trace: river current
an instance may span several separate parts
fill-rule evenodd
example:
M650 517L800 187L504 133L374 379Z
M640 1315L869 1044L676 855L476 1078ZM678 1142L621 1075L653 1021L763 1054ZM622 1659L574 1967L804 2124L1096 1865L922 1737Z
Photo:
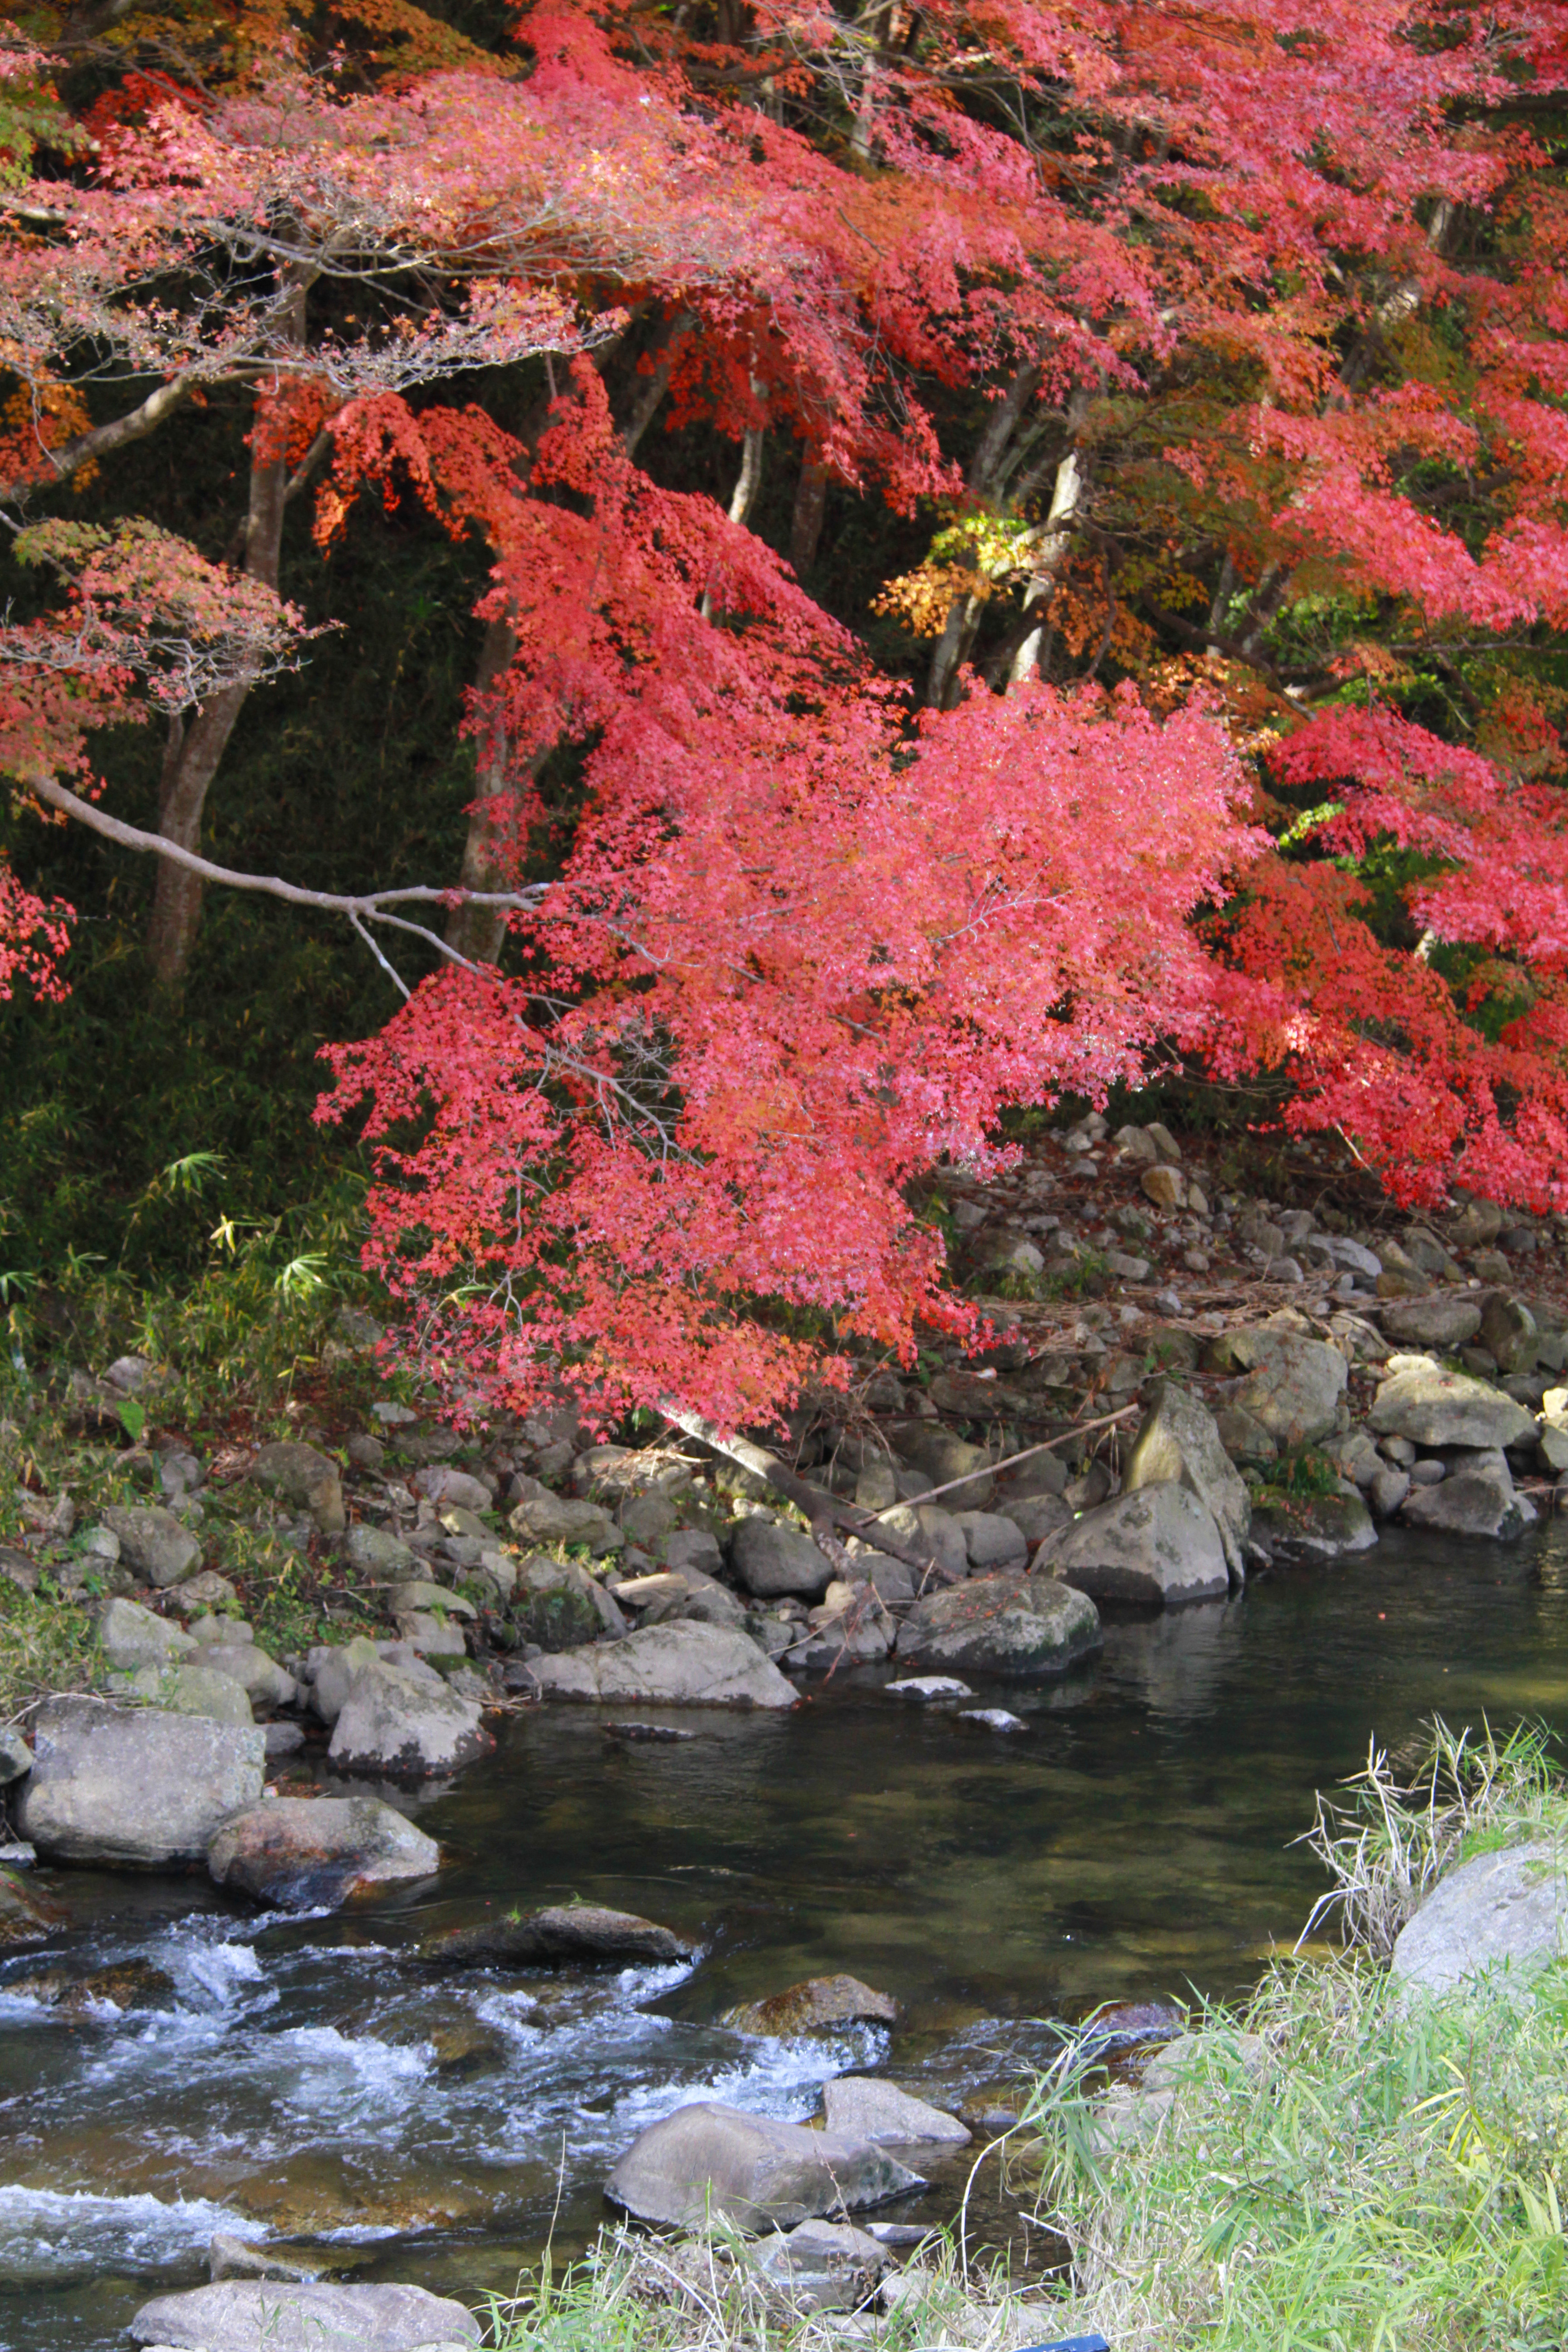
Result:
M1100 2002L1234 1995L1296 1937L1322 1880L1304 1846L1315 1791L1358 1768L1372 1737L1397 1748L1436 1712L1455 1723L1535 1717L1568 1732L1568 1524L1505 1549L1389 1534L1375 1552L1335 1569L1261 1575L1234 1601L1110 1622L1100 1659L1062 1684L975 1687L974 1706L1006 1706L1026 1727L1008 1735L885 1694L885 1672L809 1683L787 1717L687 1712L664 1718L695 1738L629 1743L609 1735L603 1710L553 1706L507 1722L494 1757L409 1808L452 1857L439 1882L328 1916L279 1919L224 1900L199 1879L37 1873L78 1923L46 1953L10 1954L0 1970L0 2352L89 2352L122 2344L129 2314L158 2288L201 2282L213 2231L310 2241L353 2277L409 2278L443 2293L507 2292L549 2236L568 2252L593 2234L609 2163L640 2127L700 2095L804 2120L832 2073L879 2069L941 2105L1004 2094L1055 2045L1049 2021L1079 2018ZM700 1944L694 1966L609 1973L492 1973L431 1980L399 1957L415 1936L496 1905L531 1906L579 1896L659 1918ZM781 2042L739 2035L719 2021L731 2004L837 1969L896 1994L901 2024ZM75 1968L146 1959L174 1982L151 2008L67 2018L9 1988L65 1958ZM952 2212L952 2169L909 2209L917 2220ZM281 1786L328 1788L308 1758Z

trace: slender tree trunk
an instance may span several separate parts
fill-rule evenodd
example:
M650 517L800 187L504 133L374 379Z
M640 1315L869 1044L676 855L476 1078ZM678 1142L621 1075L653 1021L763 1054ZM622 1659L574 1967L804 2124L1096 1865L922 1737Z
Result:
M158 830L163 836L184 849L197 852L207 794L250 689L237 685L201 704L188 724L179 716L171 722L161 778ZM275 593L278 589L282 525L289 483L286 447L268 446L259 394L253 433L247 517L241 569ZM183 982L200 928L204 885L191 871L168 860L160 860L147 938L148 954L157 981L165 988L177 989ZM303 341L305 296L300 287L292 306L289 331L294 341Z
M1037 674L1041 648L1047 626L1046 609L1071 543L1073 528L1083 500L1084 473L1076 450L1069 448L1058 465L1049 509L1037 548L1024 599L1026 630L1009 666L1008 685L1013 689Z
M797 579L801 581L816 562L825 516L827 473L826 466L808 457L803 461L793 511L788 559Z

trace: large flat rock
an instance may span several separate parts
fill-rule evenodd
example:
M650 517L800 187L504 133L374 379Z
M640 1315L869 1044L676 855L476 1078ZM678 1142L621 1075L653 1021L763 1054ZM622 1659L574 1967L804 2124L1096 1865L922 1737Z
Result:
M468 1926L441 1930L421 1939L414 1956L421 1965L440 1969L461 1969L493 1964L520 1966L595 1964L620 1967L639 1963L669 1963L691 1958L693 1948L672 1930L640 1916L586 1903L549 1906L525 1914L503 1914Z
M640 2135L618 2161L606 2184L606 2198L638 2220L674 2225L698 2226L721 2217L745 2229L790 2228L808 2219L874 2207L921 2185L920 2179L879 2147L704 2101L683 2106Z
M207 1850L208 1869L216 1884L278 1908L304 1908L337 1901L376 1885L431 1875L440 1867L440 1846L394 1808L369 1795L338 1799L276 1798L230 1818L217 1832Z
M138 2345L177 2347L177 2352L419 2352L479 2342L479 2325L463 2305L409 2284L335 2285L311 2281L295 2283L232 2279L203 2287L160 2296L141 2306L131 2321L129 2334Z
M1501 1973L1526 1984L1540 1968L1563 1954L1568 1921L1568 1874L1562 1853L1540 1841L1479 1855L1447 1873L1401 1932L1390 1964L1394 1978L1436 1993L1451 1991L1468 1979Z
M1453 1371L1424 1356L1394 1356L1368 1415L1369 1426L1378 1434L1402 1437L1421 1447L1462 1446L1481 1449L1532 1443L1537 1433L1533 1416L1523 1405L1482 1381Z
M475 1759L493 1744L482 1727L479 1706L447 1687L428 1670L419 1675L379 1658L355 1671L335 1721L328 1757L337 1770L410 1780L445 1775Z
M194 1715L124 1709L80 1696L46 1701L30 1726L36 1760L16 1811L17 1830L47 1860L155 1867L204 1861L211 1838L227 1816L260 1801L266 1738L259 1727L222 1724Z
M830 2081L824 2087L824 2108L827 2130L852 2138L895 2146L927 2145L958 2147L970 2142L971 2131L956 2117L877 2078L846 2076Z
M534 1661L532 1670L544 1694L568 1699L619 1704L783 1708L796 1704L796 1693L758 1644L739 1629L683 1620L642 1629L624 1639Z

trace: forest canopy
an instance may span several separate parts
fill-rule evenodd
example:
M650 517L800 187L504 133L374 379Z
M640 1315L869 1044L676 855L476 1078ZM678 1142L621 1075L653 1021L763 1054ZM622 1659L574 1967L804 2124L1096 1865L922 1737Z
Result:
M0 495L9 585L0 639L0 990L21 1115L6 1150L12 1251L60 1252L106 1234L145 1137L229 1151L286 1187L353 1146L369 1161L367 1259L407 1313L406 1342L468 1397L523 1402L568 1371L594 1401L755 1420L850 1337L909 1355L920 1327L963 1321L912 1188L941 1160L993 1165L1010 1110L1180 1074L1267 1081L1287 1129L1336 1133L1401 1202L1476 1193L1568 1210L1568 872L1563 744L1568 583L1568 21L1558 5L1369 0L809 5L85 0L26 10L0 33Z

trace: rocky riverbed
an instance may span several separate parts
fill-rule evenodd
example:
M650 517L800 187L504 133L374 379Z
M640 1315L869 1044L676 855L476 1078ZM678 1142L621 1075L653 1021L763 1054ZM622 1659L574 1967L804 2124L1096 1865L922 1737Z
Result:
M433 2285L468 2284L427 2242L524 2244L549 2172L541 2142L565 2141L581 2213L635 2137L622 2055L660 2111L703 2095L788 2125L845 2069L897 2063L907 2088L969 2130L1043 2048L1005 2019L1176 1989L1184 1972L1227 1990L1293 1916L1234 1883L1247 1772L1279 1738L1280 1675L1317 1671L1279 1641L1293 1612L1345 1675L1345 1714L1321 1689L1285 1758L1268 1837L1299 1826L1309 1788L1354 1759L1394 1637L1417 1712L1478 1668L1558 1672L1552 1506L1568 1448L1555 1234L1468 1202L1441 1223L1397 1229L1227 1197L1159 1128L1104 1137L1090 1120L991 1187L952 1183L946 1210L997 1326L980 1353L811 1401L764 1454L673 1431L641 1444L596 1444L568 1406L471 1436L383 1393L357 1424L201 1452L159 1416L160 1368L133 1360L80 1374L69 1395L82 1476L24 1468L1 1569L35 1601L91 1614L82 1691L48 1700L11 1727L0 1764L15 1848L0 1890L1 1998L28 2031L13 2098L60 2086L62 2113L31 2131L18 2183L69 2239L73 2199L184 2206L196 2224L153 2263L177 2271L214 2224L310 2242L384 2231L423 2249ZM1167 1767L1203 1777L1223 1710L1239 1708L1254 1745L1195 1811L1226 1859L1205 1887L1212 1920L1128 1944L1123 1895L1107 1908L1077 1832L1103 1817L1105 1787L1142 1791L1120 1830L1122 1871L1170 1902L1170 1790L1139 1770L1132 1743L1184 1727ZM1005 1873L920 1871L910 1843L922 1818L962 1849L1004 1790L1033 1824L1047 1786L1069 1806L1076 1864L1057 1885L1028 1874L1030 1922L1013 1938ZM830 1958L894 2006L768 2036L720 1996L773 1997ZM329 2118L328 2146L362 2128L372 2075L371 2179L300 2164L300 2141L263 2127L298 2060ZM268 1596L238 1530L310 1573L321 1603L309 1641L267 1640ZM714 1863L712 1822L761 1803L757 1775L794 1776L805 1801L770 1822L765 1862ZM95 2150L62 2131L87 2084L51 2040L70 2021L124 2108ZM162 2077L192 2037L217 2058L200 2097L228 2110L222 2156ZM573 1758L566 1836L542 1857L531 1819L539 1757ZM779 1934L770 1896L792 1838L809 1864L816 1940ZM667 1933L669 1948L595 1950L575 1894ZM867 1933L864 1872L886 1869L890 1823L909 1933ZM400 2131L436 2097L447 2175L437 2197ZM529 2052L560 2021L572 2097L563 2110ZM605 1863L605 1820L631 1788L640 1853ZM173 2101L152 2153L128 2165L115 2135ZM762 1899L763 1932L727 1899L726 1869ZM1110 1692L1120 1753L1083 1740ZM1274 1706L1239 1697L1246 1671L1275 1674ZM972 1975L1006 1998L934 1996ZM846 1883L824 1903L824 1850ZM1064 1790L1061 1738L1080 1751ZM258 2133L259 2168L231 2152ZM1453 1622L1424 1622L1440 1590ZM350 1322L344 1355L374 1341Z

